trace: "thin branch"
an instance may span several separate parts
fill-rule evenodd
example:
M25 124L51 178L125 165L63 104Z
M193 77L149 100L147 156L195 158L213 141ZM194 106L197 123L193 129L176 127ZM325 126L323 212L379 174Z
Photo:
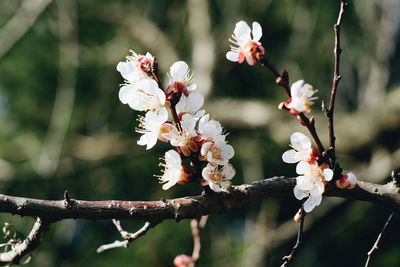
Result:
M6 252L0 253L0 265L4 265L12 263L15 264L19 264L23 257L28 254L39 246L45 232L47 232L50 228L51 222L38 217L31 231L25 240L20 243L16 244L11 250Z
M334 113L335 101L337 89L341 76L339 72L340 61L340 57L342 50L340 44L340 28L344 12L348 4L347 4L345 0L341 0L341 4L339 13L337 21L334 26L335 36L335 44L334 53L335 57L334 75L330 101L329 109L325 111L328 118L329 136L329 141L331 153L330 157L332 161L332 165L335 165L336 161L335 152L335 145L334 124L334 119L333 121Z
M289 75L286 70L282 70L282 74L279 74L273 65L269 61L265 56L259 56L259 61L263 67L269 68L268 69L276 79L276 83L284 89L289 98L291 98L289 83ZM308 119L304 113L300 113L297 117L301 124L307 128L312 136L314 141L321 156L325 150L316 131L315 126L315 122L314 118Z
M189 267L194 267L196 262L200 257L201 243L200 234L200 230L204 228L207 222L208 218L208 216L202 216L200 220L194 219L191 220L191 227L194 244L193 250L191 258L191 263L190 261Z
M97 249L97 253L101 253L109 249L121 247L127 248L133 241L146 234L148 230L156 226L157 224L158 223L146 222L144 226L136 232L134 233L130 233L124 230L121 226L119 221L114 219L112 221L121 235L124 240L123 241L119 241L117 240L110 244L106 244L101 246Z
M388 227L390 227L399 215L398 212L394 212L394 210L388 218L382 230L378 236L373 246L369 252L366 254L368 255L365 267L368 267L372 255L378 248L379 243L386 232Z
M125 219L142 220L152 222L160 222L167 219L174 219L178 221L182 219L197 218L204 215L217 214L233 208L237 208L261 199L274 198L293 197L293 189L296 184L296 179L287 177L275 177L238 186L234 186L227 192L213 193L159 201L119 201L115 200L103 201L88 201L69 198L69 204L64 200L44 200L10 196L0 194L0 212L16 214L23 216L37 216L47 220L78 219L90 219L94 220L105 219ZM396 211L400 211L400 199L399 188L393 183L381 185L359 181L354 189L348 190L342 190L331 184L326 185L325 196L340 197L347 199L366 201L377 204Z
M304 221L306 214L306 213L302 204L302 206L300 210L300 217L298 233L296 242L291 252L288 256L283 257L284 262L281 266L281 267L285 267L294 256L297 250L297 249L302 242L302 238Z

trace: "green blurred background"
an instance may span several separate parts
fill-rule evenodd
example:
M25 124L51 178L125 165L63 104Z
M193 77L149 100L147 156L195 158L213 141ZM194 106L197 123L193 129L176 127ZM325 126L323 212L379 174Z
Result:
M192 0L180 1L24 0L1 0L0 8L0 190L3 194L46 199L62 199L64 190L68 190L73 198L91 200L154 200L200 194L200 188L194 184L183 186L178 185L164 192L152 174L160 174L159 159L169 147L160 143L149 152L136 144L139 136L135 131L137 113L118 101L119 84L124 81L116 70L117 63L123 60L130 49L143 54L148 51L157 56L163 78L174 61L186 60L195 74L198 91L206 97L205 109L231 134L227 137L237 152L232 162L238 171L232 183L239 184L279 175L295 176L294 167L281 162L281 155L288 147L290 133L297 131L306 132L292 116L276 109L278 103L286 100L283 90L275 85L272 75L258 65L253 67L231 63L225 59L229 38L238 20L257 21L263 26L262 42L270 59L278 69L287 68L292 82L302 78L319 90L319 100L313 109L321 139L327 144L327 122L319 107L322 100L328 100L333 74L333 26L337 18L340 1L291 0L209 1ZM399 47L400 3L396 0L355 0L350 2L342 27L342 41L341 80L336 107L337 154L343 168L354 171L361 180L383 183L388 180L392 170L400 167L400 51ZM192 240L188 219L180 222L166 221L126 248L114 249L98 255L95 248L121 238L111 221L64 220L53 225L27 266L171 266L175 255L192 253ZM288 254L295 240L297 225L292 219L300 204L292 197L280 200L274 199L261 201L220 215L212 215L201 236L203 246L198 266L279 266L283 256ZM374 205L331 198L327 198L306 218L305 242L290 266L362 266L369 250L391 211ZM372 266L400 266L399 228L397 223L372 260ZM10 222L20 238L24 238L33 224L33 219L1 214L0 223ZM133 232L142 226L143 222L122 221L123 229Z

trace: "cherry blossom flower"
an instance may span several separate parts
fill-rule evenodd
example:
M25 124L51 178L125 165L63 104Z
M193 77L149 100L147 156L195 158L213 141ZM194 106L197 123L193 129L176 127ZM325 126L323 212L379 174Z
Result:
M357 178L355 174L351 172L348 173L344 175L339 179L335 182L337 187L343 189L352 189L355 187L357 180Z
M315 102L312 101L318 98L316 97L311 97L318 91L313 89L313 88L310 84L304 83L303 79L298 81L292 84L290 91L291 91L291 98L288 102L287 107L292 115L297 115L302 112L310 113L311 109L311 105Z
M139 111L145 111L150 110L158 112L164 105L166 100L165 93L158 87L158 83L152 79L144 79L133 85L126 85L121 88L119 94L120 101L124 104L128 104L132 109Z
M147 52L145 56L136 54L134 51L131 51L132 55L127 57L127 60L124 62L118 62L117 69L121 74L125 80L132 84L134 84L139 81L143 79L148 79L148 73L150 72L151 64L153 58L151 54Z
M235 174L235 170L231 164L227 164L222 166L223 167L219 169L218 165L213 165L209 163L208 163L206 167L202 170L202 176L204 180L203 179L202 185L209 185L209 186L212 190L216 192L227 191L227 189L231 186L231 182L230 181L233 177Z
M197 93L191 93L188 97L183 94L182 94L180 99L178 103L176 104L175 108L178 115L181 116L186 113L190 113L196 120L203 116L205 112L206 111L202 110L198 111L203 104L204 102L204 98L201 94Z
M294 189L294 194L296 198L300 200L306 197L308 197L304 204L304 210L309 213L314 207L319 205L322 199L322 195L325 189L325 183L331 180L333 176L333 172L331 169L327 168L322 169L321 167L316 164L311 164L304 161L300 161L296 168L296 172L301 175L296 178L296 185Z
M309 138L303 134L299 132L295 132L290 136L291 145L290 145L293 149L286 151L282 156L283 161L287 163L295 163L301 161L311 161L315 160L317 152L311 146L311 142Z
M169 81L169 85L166 91L167 96L171 95L172 93L176 93L181 92L185 94L185 96L189 96L188 91L194 91L197 87L197 86L193 81L193 73L191 73L189 68L186 62L182 61L178 61L173 64L170 68L170 72L168 73Z
M183 254L179 255L177 255L174 260L173 263L175 267L187 267L191 263L192 259L191 257Z
M236 25L232 37L229 41L234 45L230 45L231 51L227 52L226 57L229 61L235 62L242 63L245 58L249 65L255 65L257 61L257 53L264 54L264 49L259 41L262 35L262 28L258 22L253 22L251 30L245 21L239 21Z
M200 149L198 145L193 138L198 135L195 129L196 121L192 115L187 113L182 116L180 123L180 129L175 125L169 124L169 131L162 130L165 132L162 135L162 137L169 141L170 141L171 145L178 147L180 151L186 156L190 156L191 152L196 152Z
M221 140L225 141L225 135L222 134L223 130L221 125L218 121L212 120L209 119L209 114L208 114L204 116L199 120L198 130L204 140L217 141Z
M204 159L213 164L224 165L226 165L230 159L234 156L234 150L232 146L227 144L224 140L220 140L216 142L207 142L202 145L200 152Z
M162 108L159 112L148 111L145 116L140 118L140 128L136 130L139 133L144 134L140 138L137 143L140 145L146 145L147 150L151 148L156 144L160 131L161 126L167 121L168 117L168 113L166 109Z
M178 152L174 150L170 150L165 153L165 164L160 162L160 166L164 166L163 175L159 177L158 175L160 183L164 183L161 189L167 190L177 183L185 184L190 181L191 174L188 169L183 166L181 158Z

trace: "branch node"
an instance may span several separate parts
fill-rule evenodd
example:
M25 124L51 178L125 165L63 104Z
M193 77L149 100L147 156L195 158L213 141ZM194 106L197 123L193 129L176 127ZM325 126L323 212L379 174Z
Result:
M400 187L400 171L397 172L393 171L392 170L391 176L394 183L396 187Z
M67 190L65 190L64 193L64 198L63 205L67 208L73 208L74 202L70 197L70 196Z

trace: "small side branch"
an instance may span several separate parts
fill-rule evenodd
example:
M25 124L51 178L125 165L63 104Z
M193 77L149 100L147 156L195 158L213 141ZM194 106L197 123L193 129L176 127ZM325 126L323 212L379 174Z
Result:
M296 242L291 252L288 256L283 257L283 259L284 263L280 266L282 267L285 267L294 256L298 248L302 242L302 238L304 221L306 214L305 210L304 212L304 207L302 206L300 210L300 215L299 228Z
M329 136L330 149L333 151L331 159L333 166L335 163L335 157L334 153L335 145L334 125L333 121L335 101L337 89L339 82L341 78L339 71L340 61L340 57L342 50L340 44L340 28L343 16L345 9L348 5L345 0L341 0L341 5L337 21L335 25L334 24L335 37L334 60L335 58L334 74L333 83L332 87L331 94L329 109L325 111L328 118Z
M119 221L114 219L112 221L121 235L124 240L120 241L116 240L115 242L108 244L103 245L101 246L97 249L97 253L101 253L109 249L121 247L127 248L133 241L146 234L149 229L155 227L158 223L146 222L144 226L136 232L134 233L130 233L124 230L121 226Z
M378 249L379 242L380 242L387 230L394 222L396 218L397 218L399 214L398 213L393 211L389 217L388 218L382 230L378 236L373 246L369 252L366 254L368 255L365 267L368 267L369 265L372 254Z
M27 255L34 250L39 246L45 232L47 232L50 228L51 222L42 219L38 217L31 231L25 240L13 246L12 246L11 250L6 252L0 253L0 265L4 265L12 263L15 264L19 264L23 257Z
M268 69L276 79L276 83L284 89L288 97L291 98L290 88L289 83L289 75L286 70L282 70L282 74L279 74L278 72L265 56L259 58L260 64ZM316 131L315 126L315 122L314 118L308 119L304 113L300 113L297 117L300 123L308 129L310 133L313 138L319 152L322 155L325 150Z
M197 261L200 257L201 243L200 234L200 230L204 228L207 222L208 218L208 216L202 216L200 220L194 219L191 220L191 227L194 244L193 250L191 258L191 263L190 261L189 267L194 267Z

